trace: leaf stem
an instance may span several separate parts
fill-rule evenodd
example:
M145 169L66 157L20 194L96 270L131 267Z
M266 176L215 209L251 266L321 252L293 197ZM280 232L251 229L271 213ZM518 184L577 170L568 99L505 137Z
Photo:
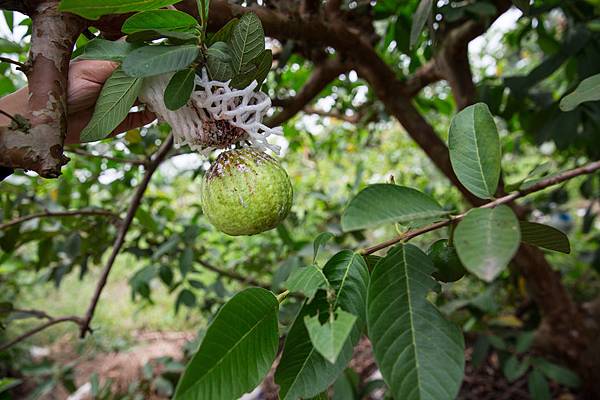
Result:
M276 296L277 300L279 303L280 304L287 298L290 292L288 291L290 290L285 290L285 291Z

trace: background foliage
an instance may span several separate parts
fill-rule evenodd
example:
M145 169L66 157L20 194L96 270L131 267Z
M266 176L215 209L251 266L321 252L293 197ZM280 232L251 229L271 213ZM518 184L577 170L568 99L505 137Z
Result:
M128 349L135 340L130 328L203 331L224 303L247 286L263 285L279 294L292 271L315 262L327 271L328 259L344 249L359 249L391 237L407 227L390 225L375 229L344 232L342 214L351 199L369 184L390 182L418 189L436 199L447 210L464 210L467 204L387 112L369 87L353 71L342 74L320 93L309 110L285 124L283 165L292 179L296 197L290 217L275 230L253 237L232 238L215 231L203 216L199 202L199 181L210 163L183 147L160 166L136 215L111 283L115 295L106 295L94 326L98 331L82 343L79 352L99 352L115 348ZM512 9L504 21L469 47L479 99L487 104L499 127L503 181L509 185L528 182L599 157L600 102L588 101L571 110L565 96L600 70L599 3L594 0L552 1L516 2L526 13ZM111 248L119 221L134 188L142 178L143 167L126 160L142 160L155 152L169 129L156 124L97 144L72 148L72 158L59 180L48 181L20 172L1 183L2 223L30 214L79 209L109 210L117 216L42 217L0 230L0 270L3 342L36 324L27 308L46 309L51 314L81 314L92 285ZM521 278L510 266L490 285L469 274L456 283L436 287L427 297L448 319L463 329L470 353L470 369L489 361L487 355L492 353L507 382L522 380L533 398L550 398L550 392L577 391L581 380L549 355L531 346L541 318ZM572 254L546 253L574 299L589 305L599 293L600 241L596 219L600 189L600 177L597 173L533 195L524 200L534 220L547 223L569 234ZM427 33L411 32L413 14L429 2L378 1L372 8L377 34L376 50L400 79L410 76L433 57L438 41L437 28L463 19L486 20L496 14L496 7L489 1L433 3L435 17L422 20ZM45 345L73 329L62 325L1 356L3 373L38 384L28 388L31 397L59 386L74 391L72 365L33 360L27 350L31 343ZM302 90L315 68L305 50L290 52L293 44L272 42L271 47L281 52L262 89L275 99L288 99ZM446 82L428 85L413 101L444 141L458 108ZM0 53L25 62L30 21L5 11L6 32L0 42ZM156 392L171 396L183 366L172 360L161 360L162 372L151 370L128 395ZM8 94L24 84L23 76L7 63L1 63L0 94ZM281 332L293 336L293 317L303 304L292 297L280 309ZM424 250L435 240L449 235L443 230L413 240L414 245ZM318 395L309 391L310 384L282 387L289 397ZM325 231L333 234L316 256L314 239ZM343 2L348 9L368 7L365 2ZM341 394L346 374L342 374L333 391ZM423 293L419 296L423 313L430 312ZM396 398L403 398L403 387L390 387ZM348 349L341 349L338 357L352 358ZM406 248L419 260L418 248ZM77 45L82 46L89 40L82 36ZM105 389L96 381L98 394Z

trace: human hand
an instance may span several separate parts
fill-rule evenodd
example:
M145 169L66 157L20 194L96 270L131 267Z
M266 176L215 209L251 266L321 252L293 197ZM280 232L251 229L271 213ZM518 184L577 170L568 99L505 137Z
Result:
M118 66L118 64L109 61L91 60L82 60L71 63L69 71L68 88L68 130L65 144L79 143L80 139L80 133L90 120L93 114L95 104L104 83ZM126 118L111 134L114 135L145 125L151 122L156 118L154 114L148 110L136 112L132 112Z
M104 83L112 73L118 64L109 61L91 60L72 61L69 69L68 86L68 129L65 144L75 144L80 142L80 133L92 117L95 104ZM11 115L19 114L25 116L29 114L27 101L28 95L28 88L26 87L10 95L0 99L0 109ZM126 118L111 134L114 135L142 126L151 122L156 118L154 114L148 110L137 112L132 112ZM0 125L9 125L11 121L6 116L0 115Z

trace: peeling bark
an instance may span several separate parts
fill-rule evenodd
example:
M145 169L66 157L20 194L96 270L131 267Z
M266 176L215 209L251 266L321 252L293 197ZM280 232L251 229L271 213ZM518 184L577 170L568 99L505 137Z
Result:
M29 67L27 75L29 85L28 114L24 116L30 121L30 128L0 127L0 166L33 170L43 177L54 178L60 175L60 168L70 160L63 154L63 145L66 132L66 110L67 80L70 57L76 39L83 28L82 20L75 16L58 12L58 1L40 1L29 9L33 28L32 33L30 57L28 63Z

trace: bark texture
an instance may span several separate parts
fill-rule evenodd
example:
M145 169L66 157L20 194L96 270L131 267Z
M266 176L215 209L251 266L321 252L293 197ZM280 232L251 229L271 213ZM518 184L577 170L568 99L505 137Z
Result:
M66 122L67 80L70 57L76 39L83 28L83 23L78 17L58 12L58 1L41 1L31 5L28 10L32 19L32 30L31 47L27 73L30 91L28 114L24 116L30 121L28 126L0 127L0 166L33 170L43 177L52 178L59 176L61 167L69 160L63 153L63 145L66 132Z

